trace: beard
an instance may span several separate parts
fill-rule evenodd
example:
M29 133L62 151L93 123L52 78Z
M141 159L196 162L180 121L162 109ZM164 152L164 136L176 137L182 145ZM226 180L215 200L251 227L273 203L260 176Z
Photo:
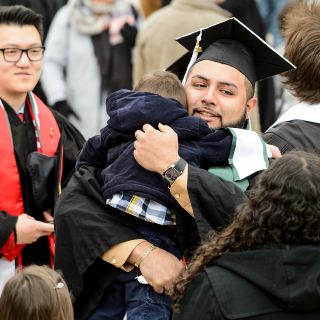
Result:
M247 113L245 109L240 119L236 121L232 122L222 122L221 128L231 127L234 128L244 129L246 124L247 118Z

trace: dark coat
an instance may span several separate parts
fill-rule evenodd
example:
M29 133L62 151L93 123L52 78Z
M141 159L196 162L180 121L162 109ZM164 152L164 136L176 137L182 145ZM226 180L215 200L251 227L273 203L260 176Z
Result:
M300 246L292 247L285 246L277 248L263 249L249 251L228 253L217 259L212 266L207 266L191 283L184 297L180 302L181 313L173 315L173 320L191 320L195 319L208 320L238 319L263 320L315 320L320 318L320 248L315 246Z

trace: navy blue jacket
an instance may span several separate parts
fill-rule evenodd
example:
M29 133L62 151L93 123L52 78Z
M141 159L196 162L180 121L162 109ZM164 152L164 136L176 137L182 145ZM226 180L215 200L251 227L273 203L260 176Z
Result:
M227 130L213 130L209 128L206 122L199 118L188 115L184 107L175 100L164 98L158 95L150 93L125 90L120 90L110 95L106 101L106 108L109 116L108 125L101 130L101 134L90 138L86 143L79 156L77 168L85 165L103 168L102 173L103 185L102 192L105 199L110 198L113 194L124 192L141 196L161 203L170 208L174 208L175 202L162 178L159 174L144 169L136 162L133 156L134 147L133 143L135 139L134 132L147 123L155 127L160 123L168 125L179 135L179 155L191 165L206 168L217 165L227 165L232 141L231 133Z

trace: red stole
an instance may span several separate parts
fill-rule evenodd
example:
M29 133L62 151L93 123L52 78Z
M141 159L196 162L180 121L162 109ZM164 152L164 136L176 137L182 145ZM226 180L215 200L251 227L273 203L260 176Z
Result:
M24 207L20 182L20 179L15 157L13 144L9 122L4 107L0 105L0 178L0 209L9 213L10 215L17 216L24 213ZM37 127L36 134L39 138L41 149L41 153L48 156L52 156L56 155L61 135L59 128L53 115L49 108L34 94L30 93L26 99L30 112L34 110L38 109L38 119L41 126ZM16 245L13 231L6 243L1 247L0 252L4 258L10 261L15 260L25 245Z

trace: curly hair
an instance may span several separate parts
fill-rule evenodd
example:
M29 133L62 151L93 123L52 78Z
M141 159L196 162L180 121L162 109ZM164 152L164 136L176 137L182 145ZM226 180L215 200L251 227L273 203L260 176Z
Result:
M304 0L291 7L282 19L282 32L286 42L284 56L295 65L298 69L282 74L285 78L283 82L290 91L295 96L301 101L312 103L320 103L320 92L319 88L320 78L320 48L319 44L320 40L320 4L316 1L309 2Z
M183 296L188 285L196 275L207 266L213 264L215 259L227 252L232 252L252 250L262 245L270 246L279 244L320 245L320 156L302 151L293 151L287 153L281 158L277 160L262 174L246 202L237 208L233 222L226 228L219 232L212 232L209 236L208 240L197 249L186 271L180 275L170 295L176 301ZM179 308L176 302L175 311Z

